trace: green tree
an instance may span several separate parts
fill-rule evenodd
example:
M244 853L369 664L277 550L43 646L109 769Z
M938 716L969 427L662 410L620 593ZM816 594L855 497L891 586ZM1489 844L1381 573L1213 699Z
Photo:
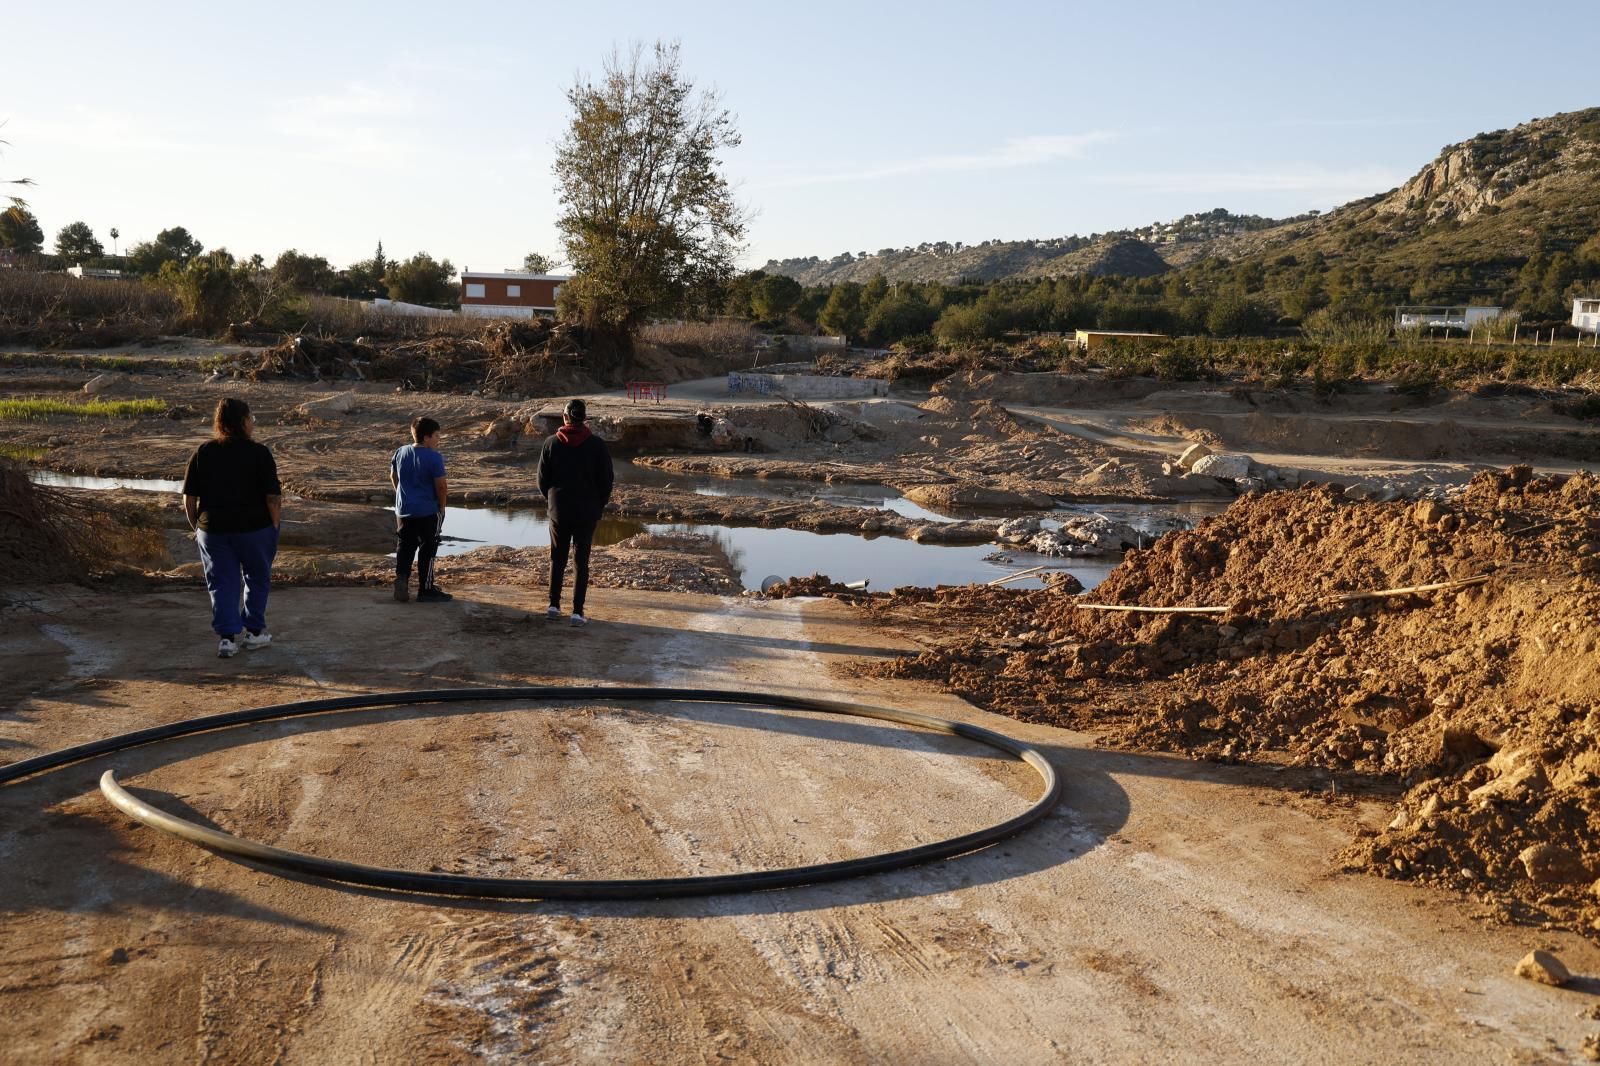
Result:
M864 337L869 344L886 345L915 336L927 333L941 315L932 309L917 293L907 291L894 294L879 302L865 318Z
M216 332L231 322L246 320L265 321L281 311L285 290L275 282L271 273L260 270L252 263L237 263L231 254L220 248L198 256L181 265L175 260L165 261L157 276L157 282L172 291L182 308L198 327L209 332Z
M1266 315L1261 306L1239 290L1232 290L1223 294L1212 302L1206 317L1207 332L1217 336L1242 336L1260 334L1265 330L1267 323Z
M64 226L58 233L55 240L56 254L70 261L77 262L87 259L95 259L104 255L103 245L95 237L90 227L81 220Z
M819 325L830 334L855 339L860 339L865 320L860 304L861 285L853 282L843 282L833 286L818 316Z
M24 206L15 203L0 213L0 249L23 255L38 253L43 248L44 234L36 217Z
M751 292L751 309L754 316L759 321L774 322L780 319L794 307L803 294L803 289L797 281L785 275L774 274L765 276L756 283Z
M557 261L552 257L536 252L531 252L524 256L523 267L524 272L539 274L551 274L557 267Z
M302 254L293 248L280 254L271 269L273 284L300 293L330 293L335 286L337 278L327 259L321 256Z
M160 231L153 241L143 242L130 249L127 258L129 268L135 273L155 275L159 273L164 265L170 262L182 267L201 253L203 246L183 227L179 226Z
M581 79L566 93L574 115L558 149L554 172L563 212L557 222L574 278L560 290L562 310L591 328L591 352L607 348L624 359L631 350L633 333L650 313L679 309L688 287L730 277L745 231L745 218L724 175L718 153L741 143L731 115L711 92L697 92L682 71L678 46L656 43L648 59L638 47L626 58L614 52L597 82Z
M392 262L383 278L391 300L426 305L454 304L457 299L457 290L453 279L455 272L450 260L436 261L424 251L407 260Z

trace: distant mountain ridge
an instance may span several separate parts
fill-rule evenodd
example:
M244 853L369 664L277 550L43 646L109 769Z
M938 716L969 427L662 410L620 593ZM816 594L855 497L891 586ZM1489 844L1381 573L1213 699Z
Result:
M1538 119L1451 145L1400 187L1331 210L1280 220L1234 214L1220 208L1167 223L1102 235L959 246L941 242L872 254L768 261L763 271L788 275L808 286L867 280L881 273L889 281L978 281L1082 274L1145 277L1219 257L1235 263L1313 254L1329 262L1345 260L1399 285L1407 271L1454 271L1463 289L1500 283L1536 253L1575 248L1600 234L1600 107Z

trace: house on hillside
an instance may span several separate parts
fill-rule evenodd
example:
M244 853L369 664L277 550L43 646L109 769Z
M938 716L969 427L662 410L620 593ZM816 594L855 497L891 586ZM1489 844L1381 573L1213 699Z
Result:
M538 315L555 313L557 292L570 276L510 271L486 272L463 269L461 276L461 294L460 307L463 315L481 317L530 319Z
M1395 308L1395 328L1399 330L1425 328L1445 328L1461 330L1472 330L1475 326L1499 317L1504 309L1498 306L1458 305L1454 306L1400 306Z
M1580 331L1600 334L1600 298L1578 298L1574 300L1571 324Z

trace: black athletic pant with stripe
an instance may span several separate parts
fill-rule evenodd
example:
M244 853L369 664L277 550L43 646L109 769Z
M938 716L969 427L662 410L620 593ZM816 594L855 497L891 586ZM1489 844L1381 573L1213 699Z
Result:
M434 562L440 541L443 515L436 514L425 516L402 516L397 519L396 579L403 585L409 581L415 558L419 591L434 588Z
M549 604L559 607L569 549L571 547L575 565L575 575L572 604L572 614L583 615L589 576L589 557L597 523L594 519L586 522L573 522L554 519L550 525L551 548L550 591Z

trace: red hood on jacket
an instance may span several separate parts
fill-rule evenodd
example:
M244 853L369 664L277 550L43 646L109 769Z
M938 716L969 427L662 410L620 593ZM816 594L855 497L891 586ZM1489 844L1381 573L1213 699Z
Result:
M556 430L556 437L564 444L570 446L577 446L582 444L592 433L585 424L564 424Z

